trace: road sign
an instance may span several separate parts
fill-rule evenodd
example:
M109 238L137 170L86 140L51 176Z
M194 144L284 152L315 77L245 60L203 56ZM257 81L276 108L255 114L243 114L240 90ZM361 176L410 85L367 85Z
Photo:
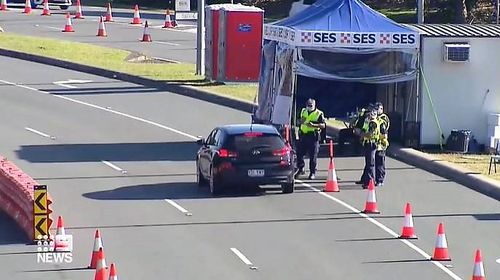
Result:
M34 214L37 215L46 215L48 214L47 205L47 186L45 185L34 186Z
M35 215L34 218L34 232L35 240L40 238L38 237L42 236L43 237L44 235L48 236L49 234L49 228L48 223L49 219L48 219L47 215Z
M175 10L178 11L185 11L189 12L190 10L190 0L176 0L175 3Z

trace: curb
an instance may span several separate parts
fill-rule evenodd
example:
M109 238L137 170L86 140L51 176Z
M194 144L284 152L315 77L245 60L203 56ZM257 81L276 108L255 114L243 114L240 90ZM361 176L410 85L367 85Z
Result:
M194 98L215 104L229 107L249 113L252 113L255 106L253 103L224 96L201 90L191 86L187 86L171 84L128 74L80 64L56 59L42 56L24 53L0 48L0 55L29 61L63 68L114 79L167 91L177 94Z
M225 106L249 113L252 113L255 106L253 103L219 95L189 86L177 85L123 73L61 60L30 54L0 48L0 55L59 67L100 76L164 90L177 94L194 98L215 104ZM443 161L424 153L411 148L405 148L398 145L393 145L387 150L387 155L401 161L432 173L441 176L459 183L469 188L494 198L500 200L500 182L462 168L454 164ZM327 124L327 134L334 135L338 134L339 128Z

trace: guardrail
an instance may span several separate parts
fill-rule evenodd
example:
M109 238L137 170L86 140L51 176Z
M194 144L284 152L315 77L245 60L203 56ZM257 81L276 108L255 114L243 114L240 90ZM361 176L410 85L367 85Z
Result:
M12 218L26 234L30 240L35 240L34 207L34 186L39 184L27 174L25 173L13 163L9 161L4 157L0 156L0 208ZM47 221L46 234L51 235L48 231L52 223L50 204L52 203L52 199L47 195Z

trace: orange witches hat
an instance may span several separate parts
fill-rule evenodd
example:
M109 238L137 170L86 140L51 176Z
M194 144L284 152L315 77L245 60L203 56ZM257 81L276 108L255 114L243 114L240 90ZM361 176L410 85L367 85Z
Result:
M144 42L152 42L151 36L149 30L148 22L146 20L144 30L143 37L141 41Z
M8 11L7 4L7 0L1 0L0 7L0 11Z
M365 207L365 211L364 209L363 213L377 214L381 213L380 212L377 207L376 197L375 188L374 184L373 179L370 179L368 186L368 193L366 202Z
M107 10L105 18L105 22L112 22L114 21L112 16L112 12L111 3L108 3Z
M99 230L97 229L95 233L94 245L92 254L91 258L91 262L89 266L89 268L94 268L95 270L98 259L99 249L102 249L103 247L102 241L101 239Z
M472 280L485 280L485 273L482 259L481 255L481 251L479 249L476 251L475 260L475 264L474 264Z
M165 20L163 28L173 28L174 26L174 25L171 19L170 12L167 8L166 13Z
M41 15L44 16L49 16L51 15L49 7L48 0L44 0L44 5L43 10Z
M107 280L118 280L117 274L116 272L116 268L114 263L112 263L110 267L109 279Z
M106 37L107 35L104 22L102 15L100 18L98 30L97 36L102 37Z
M339 192L340 190L338 185L334 162L333 158L330 158L330 161L328 171L328 175L326 183L324 189L325 192Z
M406 204L404 222L402 230L402 234L398 237L404 239L417 239L417 237L414 232L413 218L412 218L410 202Z
M65 230L62 216L58 216L57 227L56 235L65 235Z
M64 29L63 32L74 32L73 26L72 25L70 13L68 12L66 15L66 24Z
M103 248L100 248L97 255L98 256L95 274L94 280L106 280L106 264L104 255Z
M76 6L77 10L77 11L74 17L76 19L84 19L82 9L80 0L77 0Z
M136 4L134 8L134 14L133 19L131 23L132 24L139 24L143 23L141 21L139 10L139 8L137 4Z
M451 261L451 259L449 256L447 245L447 242L445 234L444 227L442 223L440 223L438 227L438 234L435 247L434 254L431 260L438 261Z
M27 14L27 15L31 14L32 10L30 0L26 0L25 3L25 7L23 13Z

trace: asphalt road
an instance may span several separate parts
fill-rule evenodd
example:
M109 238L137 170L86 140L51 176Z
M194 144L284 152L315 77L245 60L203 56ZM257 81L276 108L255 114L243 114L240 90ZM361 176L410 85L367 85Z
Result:
M83 268L89 264L95 228L101 229L107 263L116 262L120 279L291 279L371 279L376 280L471 279L475 249L481 248L488 280L500 276L499 251L500 202L462 186L400 162L388 158L388 176L386 185L377 191L378 204L381 214L371 218L355 213L364 207L367 192L352 183L360 176L363 159L356 157L335 158L341 192L333 194L318 192L324 184L326 160L321 159L319 180L300 184L294 194L286 195L272 189L265 193L257 190L233 191L222 197L212 198L207 189L196 187L194 158L197 147L194 142L195 135L207 136L212 127L220 124L249 122L250 116L237 110L158 90L58 68L8 58L0 57L0 130L2 134L0 152L41 183L47 184L54 200L55 215L63 215L67 232L74 235L74 262L69 264L42 264L36 262L35 247L18 238L21 233L6 217L0 216L0 279L22 280L39 279L92 279L94 272ZM424 258L432 253L435 245L437 224L444 222L452 262L435 263ZM420 239L409 242L395 239L401 228L404 206L407 201L412 203L416 233ZM76 84L53 83L77 78L91 82ZM170 204L165 198L174 202L193 215L188 216ZM54 140L30 131L26 127L54 136ZM115 170L101 161L115 164ZM243 254L243 260L235 252Z
M14 8L6 12L0 12L0 24L5 31L25 35L68 40L122 49L145 54L149 56L180 62L196 63L196 23L191 21L179 21L179 27L172 29L162 29L166 15L152 12L140 12L143 23L147 20L150 27L150 31L153 42L149 43L141 42L144 30L143 26L130 25L133 15L133 10L113 9L113 17L115 22L106 24L107 37L97 37L99 15L105 15L106 8L83 7L83 12L85 19L73 19L72 22L75 33L61 33L66 23L65 12L54 6L51 12L52 16L41 16L42 9L36 9L28 16L22 13L22 9ZM68 10L73 16L75 13L75 7L71 6Z

